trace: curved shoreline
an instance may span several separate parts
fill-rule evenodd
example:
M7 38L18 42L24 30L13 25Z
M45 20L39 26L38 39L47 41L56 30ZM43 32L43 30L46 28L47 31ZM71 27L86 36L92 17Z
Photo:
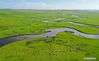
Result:
M85 37L86 38L99 39L99 35L89 34L88 34L81 32L80 31L73 28L55 28L53 29L49 29L45 30L48 32L42 34L36 35L31 34L29 35L18 36L14 36L6 38L0 39L0 47L1 47L10 43L22 40L30 38L44 38L51 37L55 37L58 33L68 31L66 32L71 32L73 34L77 36Z

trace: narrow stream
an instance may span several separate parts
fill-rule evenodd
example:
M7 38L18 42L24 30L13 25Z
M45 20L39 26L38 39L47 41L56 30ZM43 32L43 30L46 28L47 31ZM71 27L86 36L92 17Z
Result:
M95 28L99 28L99 26L88 24L81 23L69 21L68 23L76 25L85 26L90 26Z
M41 22L50 23L55 23L55 21L66 22L70 23L71 24L82 26L88 26L96 28L99 28L99 25L86 24L77 22L69 21L65 20L65 18L55 18L57 19L52 19L56 21L46 20L45 20Z
M58 33L66 31L70 32L75 35L87 38L98 39L99 39L99 35L95 35L83 33L75 29L71 28L57 28L53 29L49 29L45 30L48 32L43 34L37 35L31 35L17 36L11 37L0 39L0 46L3 46L10 43L17 41L23 40L29 38L42 38L45 37L43 38L49 37L53 37L57 35Z

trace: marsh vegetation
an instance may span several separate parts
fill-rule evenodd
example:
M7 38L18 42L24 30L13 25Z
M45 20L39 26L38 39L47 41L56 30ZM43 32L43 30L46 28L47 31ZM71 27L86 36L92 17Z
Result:
M99 17L98 11L87 11L65 10L0 10L0 42L12 42L14 43L9 43L1 47L0 48L0 61L32 61L30 60L35 61L85 61L84 58L89 57L94 57L98 59L94 61L99 61L99 27L98 29L99 23ZM39 36L43 35L43 37L39 37ZM91 37L88 37L88 35L91 35ZM0 43L1 46L4 43ZM84 25L89 25L87 26L82 26ZM73 22L74 23L69 23L69 22ZM36 35L35 37L32 35ZM83 35L83 36L80 35L84 34ZM77 32L79 33L74 33ZM87 35L86 37L84 36ZM67 32L66 30L67 28ZM37 35L38 37L36 37ZM14 42L15 41L17 42Z

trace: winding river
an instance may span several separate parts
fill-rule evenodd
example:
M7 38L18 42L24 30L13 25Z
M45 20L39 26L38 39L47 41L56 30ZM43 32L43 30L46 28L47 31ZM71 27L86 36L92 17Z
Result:
M63 32L65 31L70 32L75 35L87 38L98 39L99 39L99 35L95 35L89 34L84 33L72 28L57 28L53 29L49 29L45 30L48 32L43 34L37 35L32 35L31 33L31 35L17 36L10 37L6 38L0 39L0 45L1 47L8 44L13 42L22 40L30 38L41 38L45 37L43 38L50 37L55 37L58 33Z

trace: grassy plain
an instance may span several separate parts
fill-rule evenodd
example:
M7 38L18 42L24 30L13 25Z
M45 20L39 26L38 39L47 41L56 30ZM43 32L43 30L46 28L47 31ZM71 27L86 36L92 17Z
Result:
M12 43L0 48L0 61L35 61L88 61L83 59L89 57L94 57L98 58L94 61L99 61L99 41L98 39L90 39L78 36L76 36L68 32L62 32L58 34L57 35L57 36L53 38L50 37L46 38L28 39L25 40ZM99 28L96 28L88 26L84 26L76 25L68 23L68 21L72 21L77 22L88 24L97 25L99 25L98 16L99 16L98 11L68 11L70 10L64 11L66 10L61 11L57 10L58 11L50 10L52 11L48 10L0 10L0 38L4 38L18 35L35 34L41 34L46 32L45 29L60 28L68 27L70 28L74 28L82 32L90 34L99 34ZM65 21L54 21L56 20L53 20L58 18L64 18ZM48 20L52 22L53 23L50 23L42 22L46 20ZM83 17L87 19L82 19L77 17L78 16ZM76 18L75 16L73 15L76 15Z

